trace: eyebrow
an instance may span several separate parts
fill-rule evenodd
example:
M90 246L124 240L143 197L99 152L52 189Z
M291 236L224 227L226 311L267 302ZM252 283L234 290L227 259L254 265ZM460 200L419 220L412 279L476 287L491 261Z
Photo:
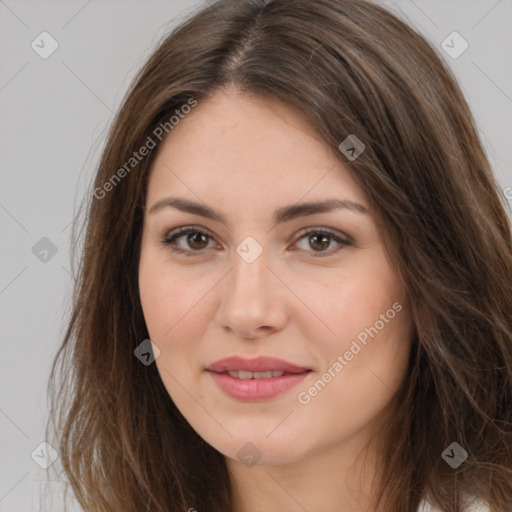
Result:
M338 199L331 199L295 204L283 207L276 210L273 216L273 220L274 224L286 222L300 217L329 212L339 209L346 209L356 213L365 214L369 213L367 208L361 204L353 201ZM160 200L153 204L149 210L149 214L155 213L169 207L175 208L181 211L198 215L209 219L218 220L227 225L226 219L224 215L203 204L180 198L174 197L168 197Z

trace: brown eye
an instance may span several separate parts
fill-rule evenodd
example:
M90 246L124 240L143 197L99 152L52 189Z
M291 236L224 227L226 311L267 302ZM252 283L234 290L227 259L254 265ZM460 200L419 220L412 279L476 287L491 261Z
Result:
M351 240L343 238L333 232L324 229L322 230L311 230L305 233L300 237L299 241L306 240L306 245L298 248L301 250L312 253L318 253L316 254L311 254L312 257L322 257L331 255L339 251L344 247L353 245ZM333 244L338 246L331 250L326 250Z
M191 248L195 249L200 250L205 248L205 241L207 246L208 239L208 235L198 232L192 232L187 234L186 238L187 242Z
M214 242L213 237L209 234L197 228L185 227L173 231L161 242L173 252L183 254L187 256L198 256L206 252L205 250L209 248L218 247ZM322 230L317 229L306 232L299 239L299 241L306 240L306 247L299 247L298 243L295 244L300 250L309 252L311 257L324 257L332 255L340 250L344 247L353 245L352 241L347 237L346 239L333 232L324 229ZM209 241L213 243L213 246L208 246ZM334 244L334 248L328 249Z
M168 234L162 241L163 244L173 252L184 254L188 256L194 256L194 253L201 253L208 248L208 244L211 240L213 243L212 237L207 233L195 228L180 228Z
M321 251L327 249L330 244L331 238L329 235L321 234L314 234L309 236L308 242L311 247L317 250Z

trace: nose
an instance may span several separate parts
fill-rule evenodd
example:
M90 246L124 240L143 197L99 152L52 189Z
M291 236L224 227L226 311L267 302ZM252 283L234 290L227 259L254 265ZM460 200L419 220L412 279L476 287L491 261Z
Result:
M270 267L264 251L255 261L249 263L237 254L234 255L234 265L220 288L221 298L216 314L216 321L222 328L246 339L257 339L283 329L288 320L289 312L286 294L286 288Z

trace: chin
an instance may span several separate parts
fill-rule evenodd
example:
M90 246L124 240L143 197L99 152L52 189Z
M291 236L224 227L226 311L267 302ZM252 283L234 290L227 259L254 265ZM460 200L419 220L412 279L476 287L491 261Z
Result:
M233 437L223 436L221 440L217 435L213 436L202 435L203 439L226 457L251 468L254 464L263 465L283 465L295 462L307 456L306 449L303 442L295 440L292 434L284 428L278 436L275 432L268 434L280 422L274 422L272 428L243 428L243 435L230 430Z

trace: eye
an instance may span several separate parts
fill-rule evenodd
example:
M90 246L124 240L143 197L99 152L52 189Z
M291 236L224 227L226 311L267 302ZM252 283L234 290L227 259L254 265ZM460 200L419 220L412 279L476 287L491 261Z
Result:
M205 249L212 248L212 246L208 247L210 241L214 247L220 247L213 242L213 237L208 233L200 229L192 227L181 227L169 233L161 242L173 252L183 254L187 256L199 256ZM311 254L310 257L323 257L331 255L344 247L353 245L352 241L348 238L343 238L335 232L325 228L318 229L311 229L304 233L294 245L303 240L312 248L315 254ZM327 251L333 242L339 246ZM307 252L312 252L305 248L298 248Z
M313 251L319 254L311 254L310 257L322 257L329 256L336 253L344 247L353 245L351 240L347 238L343 238L336 233L330 230L324 228L320 229L311 229L303 234L299 239L299 241L305 240L308 246L314 249ZM333 250L326 251L325 249L330 248L332 241L339 246ZM305 250L309 252L308 249L300 249Z
M213 238L209 234L196 228L190 227L181 227L169 233L162 241L163 244L173 252L183 254L187 256L196 256L192 253L198 253L209 247L208 246L208 240ZM180 240L182 243L178 243Z

